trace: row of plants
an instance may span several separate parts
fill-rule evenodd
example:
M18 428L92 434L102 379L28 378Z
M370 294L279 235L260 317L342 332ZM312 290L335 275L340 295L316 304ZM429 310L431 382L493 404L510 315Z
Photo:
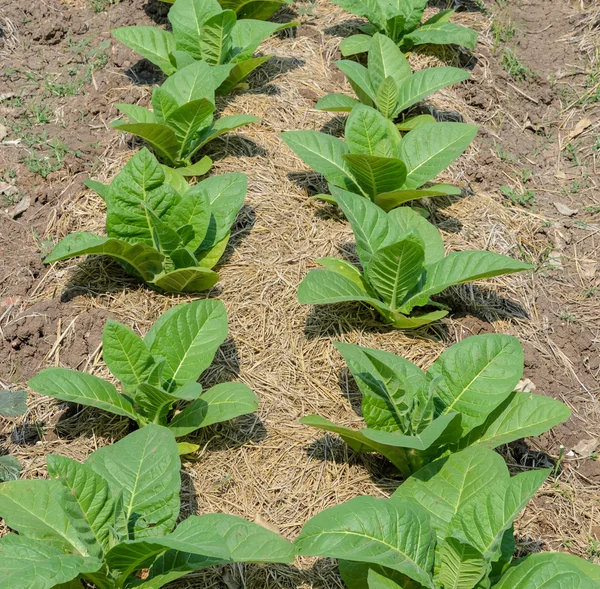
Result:
M349 589L586 589L600 586L600 567L568 554L536 554L515 560L514 520L551 472L537 469L511 477L503 458L492 449L520 438L539 435L568 419L571 411L560 401L516 390L523 371L523 350L516 338L495 334L470 337L450 347L425 371L396 354L335 342L360 390L365 427L356 431L315 415L302 418L304 424L339 435L354 452L380 452L406 479L389 499L358 497L310 518L293 544L260 525L219 512L180 520L180 457L199 448L186 438L201 428L255 412L259 399L243 382L223 382L204 391L198 381L229 333L224 303L208 299L178 305L163 313L143 337L119 322L108 321L102 337L103 360L119 386L93 375L57 367L44 369L27 384L34 392L64 401L91 406L130 419L138 429L114 444L95 450L83 464L62 456L47 455L49 479L13 480L0 484L0 516L12 531L0 538L0 589L158 588L193 571L225 563L291 563L297 555L337 558L343 581ZM316 106L322 110L348 113L343 140L317 131L288 131L282 140L328 182L330 193L317 196L341 209L355 234L357 261L322 257L299 285L298 298L303 305L359 301L372 306L386 323L398 328L415 328L444 317L450 309L434 297L451 285L529 269L532 265L488 251L446 252L441 235L422 208L405 205L421 198L461 194L458 186L430 183L467 149L478 129L470 124L437 122L431 115L413 115L410 108L437 90L469 77L458 68L440 67L413 73L404 54L420 44L456 44L473 49L477 34L450 22L452 11L442 11L422 23L426 0L336 0L343 7L371 23L341 43L342 55L360 57L337 62L357 96L327 95ZM283 0L177 0L168 12L172 33L153 27L128 27L113 31L115 37L161 68L168 78L152 92L152 110L136 105L117 105L127 120L114 122L115 128L139 137L149 146L136 153L109 185L87 181L106 203L106 237L87 233L70 234L48 255L47 263L90 254L111 256L128 272L160 292L195 292L211 288L220 279L214 269L223 256L248 187L245 174L221 174L190 182L208 172L213 162L200 152L211 139L259 119L245 114L214 118L216 95L244 89L248 75L270 57L253 55L263 39L297 23L267 23ZM3 396L0 410L13 417L24 409L25 392ZM14 461L6 478L18 479Z

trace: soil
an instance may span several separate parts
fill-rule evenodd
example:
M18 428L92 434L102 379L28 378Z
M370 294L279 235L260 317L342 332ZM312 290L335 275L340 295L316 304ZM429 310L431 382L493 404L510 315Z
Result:
M357 20L325 0L314 4L296 3L276 17L302 22L295 34L275 36L260 50L277 55L251 77L249 90L223 99L218 106L228 114L253 113L264 120L212 146L215 172L243 171L250 177L249 193L234 244L228 251L216 295L226 303L231 335L202 381L206 385L236 377L248 383L261 399L258 414L201 431L192 441L204 449L184 464L183 513L228 511L271 526L293 539L306 519L326 507L362 493L385 497L401 482L378 457L353 455L335 436L322 436L297 422L300 416L315 412L346 425L361 423L351 404L357 397L331 339L389 350L425 367L447 346L470 335L498 332L519 336L525 348L525 374L539 392L569 404L573 418L546 435L502 449L513 468L558 464L555 477L533 501L518 525L519 551L567 549L586 558L599 522L600 463L593 448L586 457L575 452L579 444L600 437L600 329L598 255L600 192L597 172L600 98L594 52L600 25L592 3L521 0L514 2L458 2L457 22L478 29L481 39L474 53L453 50L416 52L410 57L414 67L449 64L471 69L472 80L437 94L426 105L441 117L460 117L481 127L475 144L441 179L465 186L464 198L424 202L450 249L488 249L532 261L536 272L452 288L444 296L455 312L431 328L409 333L384 329L373 313L357 305L315 308L298 306L296 284L319 257L338 254L353 239L347 224L331 208L308 198L324 186L280 141L280 131L303 128L342 131L342 119L314 110L315 102L328 92L352 92L336 64L339 40L355 30ZM162 311L188 297L164 297L123 276L118 267L100 258L44 266L42 259L56 241L71 231L104 231L104 203L82 185L88 176L107 182L138 147L109 127L119 102L148 104L151 86L163 79L158 69L110 39L109 31L117 26L165 24L168 6L156 0L125 0L113 5L102 0L48 0L35 6L0 0L0 387L18 388L43 366L58 365L108 376L101 360L101 332L107 317L114 317L143 334ZM27 415L1 424L2 448L22 460L26 477L45 476L44 453L56 452L83 460L91 451L128 433L130 422L102 412L74 407L31 395ZM340 586L333 562L307 560L297 566L213 568L183 583L181 587L322 588ZM501 65L508 48L523 67Z

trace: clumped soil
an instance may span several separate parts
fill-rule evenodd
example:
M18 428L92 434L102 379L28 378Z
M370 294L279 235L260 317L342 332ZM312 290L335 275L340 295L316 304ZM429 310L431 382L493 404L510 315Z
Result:
M314 4L297 3L277 14L277 20L300 19L301 27L268 40L260 51L276 56L251 77L249 89L218 101L221 112L255 114L264 120L210 145L216 173L242 171L249 175L249 192L215 290L201 295L221 298L228 309L231 336L201 380L205 386L228 379L242 379L260 396L258 413L207 429L190 439L203 449L183 464L183 514L227 511L272 527L293 540L304 521L322 509L360 494L387 496L402 480L377 456L356 456L338 439L297 424L300 417L314 412L345 425L359 427L358 394L331 339L394 351L425 368L453 342L478 333L512 333L524 342L527 386L566 402L574 411L570 421L547 435L502 449L513 469L559 464L553 477L517 522L518 547L523 552L565 549L586 557L596 557L593 541L600 541L599 466L593 441L600 435L598 271L598 61L598 10L593 5L527 0L512 2L458 2L457 21L480 31L480 42L474 52L425 48L409 56L414 68L447 64L471 69L472 80L437 93L422 107L442 117L481 125L473 147L439 179L465 187L464 196L424 202L450 249L487 249L533 262L537 271L454 288L442 297L455 311L440 323L411 333L384 328L374 313L358 304L313 308L297 305L296 286L317 258L347 251L353 235L336 210L309 198L326 187L279 139L281 130L323 128L339 134L345 119L314 110L315 102L328 92L352 92L336 65L339 40L354 31L358 20L325 0ZM138 147L109 127L119 102L148 104L152 84L161 80L160 71L110 39L109 29L127 24L164 24L168 6L156 1L126 0L114 5L53 0L31 7L8 0L0 0L0 123L7 133L0 141L0 385L18 388L43 366L59 365L109 377L101 358L101 330L109 315L143 333L168 307L193 297L160 296L125 276L116 265L99 258L43 266L41 260L56 241L72 231L104 232L103 200L82 185L87 176L108 182ZM16 455L24 463L24 477L45 476L44 453L56 452L82 460L94 449L125 436L132 426L121 418L31 395L26 416L3 422L1 450ZM318 588L341 587L334 562L306 558L292 566L239 566L210 569L174 585L183 587Z

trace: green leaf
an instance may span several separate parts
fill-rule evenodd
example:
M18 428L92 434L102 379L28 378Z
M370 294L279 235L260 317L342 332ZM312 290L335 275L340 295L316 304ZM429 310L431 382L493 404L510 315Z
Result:
M250 115L241 115L233 115L222 117L213 123L209 128L202 131L197 138L194 147L194 151L217 137L227 133L235 129L252 123L260 120L260 118Z
M172 98L174 98L178 105L183 105L191 101L197 100L205 98L214 103L214 93L216 86L216 81L213 75L214 68L209 65L205 62L200 60L186 66L167 78L160 89L170 94ZM210 1L206 1L205 5L210 5ZM178 3L177 7L179 10L180 6ZM184 5L188 0L184 0Z
M436 44L440 45L453 44L463 46L469 49L474 49L477 42L477 34L474 30L448 22L437 22L430 24L425 24L404 37L403 42L411 45Z
M220 4L223 9L230 9L235 11L239 19L246 19L267 20L282 6L290 3L288 0L220 0Z
M387 578L371 569L368 572L368 589L402 589L402 587L389 578Z
M408 479L394 492L393 497L414 502L426 509L430 516L432 525L439 537L446 537L448 527L453 517L462 510L472 500L477 499L483 489L502 483L508 475L508 470L501 456L491 450L475 446L460 452L438 459L424 467Z
M339 49L344 57L358 54L368 52L372 36L360 34L356 34L342 40L339 45Z
M167 416L173 405L179 398L165 392L162 388L154 385L147 383L140 383L137 387L134 395L136 404L149 422L161 425L166 425Z
M375 203L386 211L389 211L408 201L428 197L434 197L448 195L460 195L462 191L457 187L450 185L441 184L434 185L424 189L415 189L407 190L403 189L377 194L374 200Z
M203 23L199 33L199 45L202 59L211 65L218 65L224 62L226 57L230 50L232 45L231 34L236 23L236 14L231 10L225 10L212 16Z
M223 11L216 0L178 0L169 11L168 17L173 29L173 34L176 40L177 49L181 51L185 51L191 54L196 60L201 60L203 56L201 49L201 38L202 28L206 21L215 15Z
M204 98L186 103L170 113L166 120L166 124L173 130L179 144L177 159L179 160L188 158L191 151L195 143L196 136L200 130L202 126L207 125L215 107L208 99Z
M455 538L449 537L445 538L439 549L440 554L439 575L438 580L443 587L450 589L473 589L485 574L488 567L488 562L484 559L482 554L474 547Z
M226 310L222 302L214 300L201 300L190 303L178 305L163 313L150 329L144 339L154 357L164 357L166 362L163 372L163 381L172 381L169 390L177 388L189 381L197 381L202 372L210 365L219 346L225 341L228 331Z
M180 195L187 191L190 187L185 178L179 171L181 169L174 169L162 164L161 166L163 170L165 177L165 183L174 188L176 192Z
M372 200L377 198L377 195L381 193L388 193L397 189L403 184L406 178L406 167L402 161L398 159L362 154L353 154L344 154L344 159L360 187Z
M375 88L372 86L368 69L355 61L345 60L336 61L336 65L346 76L351 86L355 92L360 102L367 106L372 106L376 99ZM344 40L340 45L341 50Z
M329 94L320 99L315 106L316 109L328 112L350 112L354 106L360 103L355 99L343 94L332 93L334 94Z
M481 428L472 432L473 436L468 436L472 443L477 443L490 448L494 448L522 438L538 436L569 419L571 412L567 406L559 401L545 396L519 392L515 392L510 395L497 411L491 414Z
M137 105L120 103L122 104L115 104L116 108L127 116L130 122L135 123L152 123L156 122L155 117L155 113L144 107Z
M391 569L373 564L354 562L338 559L338 565L339 571L343 581L349 589L373 589L369 584L369 575L371 572L376 573L385 578L388 582L393 582L403 589L422 589L422 586L405 575Z
M179 515L180 462L174 437L169 430L158 425L150 424L132 433L112 445L103 447L95 451L85 463L106 480L112 490L122 492L125 515L131 539L161 536L171 531Z
M192 293L199 292L210 289L218 282L219 276L216 272L200 267L184 268L176 269L159 277L154 281L154 285L164 292L188 292Z
M433 124L437 122L435 118L431 115L426 114L424 115L419 115L410 117L404 120L400 123L396 124L397 129L404 132L413 130L413 129L429 124Z
M443 122L419 127L406 134L400 145L400 158L406 165L408 173L404 188L409 189L418 188L435 177L444 170L466 150L477 133L478 127L462 123Z
M194 176L202 176L208 172L212 166L212 160L208 156L204 156L197 162L189 166L178 168L175 171L179 174L185 177Z
M229 383L222 383L211 388L200 396L201 397L189 405L171 420L169 427L176 437L180 437L206 426L230 420L236 417L254 412L258 407L258 399L245 383L231 382Z
M138 384L147 380L154 366L155 362L143 340L130 328L109 318L105 325L102 338L103 358L113 375L121 381L126 388L135 388Z
M109 186L97 181L96 181L89 178L84 181L84 185L89 188L95 192L105 201L108 193Z
M406 58L391 38L381 34L377 33L371 39L368 52L368 67L369 75L373 88L378 89L387 77L392 77L395 86L400 85L405 79L411 75L411 68Z
M27 411L27 391L18 391L0 390L0 415L8 417L17 417L23 414Z
M192 229L191 235L182 242L192 253L198 248L205 238L211 222L211 193L207 190L204 182L200 182L193 187L188 189L177 204L166 213L165 221L169 226L174 227L182 228L189 225ZM188 266L194 266L197 264L193 263Z
M123 124L119 124L117 128L121 131L133 134L141 138L153 148L160 157L170 164L174 164L178 153L179 143L177 137L172 129L166 125L155 123L127 123Z
M470 74L464 70L452 67L435 67L417 71L407 78L398 86L397 106L394 112L395 116L440 89L460 82L469 78Z
M88 233L79 232L67 235L62 241L57 244L50 254L45 258L44 263L50 263L87 254L107 255L130 265L136 273L146 281L151 281L155 275L161 272L164 255L142 242L132 245L122 240L98 236Z
M89 546L93 546L95 550L92 554L97 557L101 557L104 551L109 548L111 537L111 529L114 525L115 511L116 507L114 494L104 479L87 466L69 458L50 454L46 457L49 475L60 483L68 492L62 495L64 498L63 507L73 523L78 534Z
M68 502L67 492L59 482L40 479L11 481L0 484L0 516L4 521L5 525L29 540L39 540L50 546L66 551L79 553L83 556L91 556L87 542L79 536L78 531L63 506Z
M366 293L366 286L359 270L355 266L344 260L333 257L326 258L320 258L315 262L327 270L334 272L354 282L362 290Z
M12 589L50 589L58 587L63 583L67 583L77 578L79 574L96 572L101 568L102 562L94 558L87 558L74 554L69 554L45 542L19 536L15 534L8 534L0 539L0 572L3 586Z
M199 266L210 269L214 267L219 262L225 251L230 238L230 232L227 232L224 238L207 249L197 250L195 254L196 259Z
M225 80L217 87L217 94L224 95L231 93L235 88L235 87L241 83L256 69L272 57L268 55L266 56L262 56L250 58L234 64Z
M398 91L396 83L392 77L389 76L383 80L377 91L376 100L378 110L382 113L383 116L389 119L393 117L398 98Z
M165 124L167 119L179 106L177 99L168 92L165 88L156 86L152 90L152 120L144 120L130 121L133 122L144 122L151 123L156 122L161 124Z
M434 589L431 574L434 557L435 533L430 524L427 514L419 507L393 500L377 499L365 496L356 498L325 510L310 519L303 528L296 542L300 554L304 556L321 556L382 565L405 574L427 587Z
M523 371L523 350L519 340L511 336L498 334L484 334L467 338L446 349L428 370L427 379L442 403L444 413L457 411L462 414L463 435L484 422L489 414L507 399L521 378Z
M18 480L22 469L22 465L16 457L4 455L5 456L0 456L0 482L10 481L14 480Z
M424 256L423 243L415 235L410 235L405 239L376 251L371 258L365 270L365 275L368 281L388 305L392 311L399 309L407 295L418 283L423 273Z
M349 168L342 156L351 151L347 143L336 137L315 131L288 131L281 134L281 137L288 147L309 166L317 172L323 175L328 182L338 186L345 187L348 181L352 182L352 177Z
M153 26L132 26L113 29L111 34L118 40L129 47L160 68L166 75L170 75L174 73L175 69L169 58L170 53L176 49L175 42L173 34Z
M61 400L99 408L112 413L136 420L137 416L133 407L126 397L118 393L117 389L111 384L93 375L58 367L50 367L41 371L28 382L28 386L37 393Z
M349 116L346 123L345 130L346 141L350 149L351 154L365 154L374 155L378 144L385 139L388 133L388 122L379 112L374 109L364 105L357 105L352 111Z

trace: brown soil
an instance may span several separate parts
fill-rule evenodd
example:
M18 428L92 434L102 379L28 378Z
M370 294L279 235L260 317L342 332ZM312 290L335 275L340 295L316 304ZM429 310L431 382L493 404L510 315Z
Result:
M426 367L447 346L470 335L494 331L520 336L526 351L526 375L542 393L564 400L573 410L572 420L545 436L504 450L513 468L555 461L565 446L557 480L547 485L518 522L519 546L522 551L560 549L587 556L600 524L599 506L600 462L572 453L578 442L600 436L598 270L598 215L592 207L599 205L597 168L598 102L572 103L586 94L598 32L593 7L537 0L510 2L506 10L489 1L487 14L464 2L456 20L481 32L475 55L453 51L413 53L414 68L445 63L472 68L472 81L436 94L428 105L446 117L458 114L482 127L475 144L441 179L467 187L465 198L425 202L449 249L485 248L536 262L536 272L451 289L444 297L455 309L454 315L428 329L407 333L383 328L373 313L357 305L311 309L297 305L296 286L317 257L335 254L353 239L348 226L331 208L307 198L324 187L284 145L278 134L288 129L337 128L332 115L313 110L315 102L327 92L352 92L335 65L340 39L352 31L357 19L323 0L313 10L301 2L280 17L295 13L302 23L295 35L271 38L261 50L276 56L250 79L250 90L221 101L225 113L254 113L264 120L210 147L216 172L243 171L251 179L247 203L215 293L227 305L231 336L202 380L207 384L237 377L250 385L262 402L257 414L202 431L194 440L203 450L184 465L183 513L225 511L271 525L293 539L306 519L325 507L361 494L388 495L401 481L378 457L353 455L335 436L324 436L296 422L303 414L318 413L346 425L361 423L352 406L357 394L331 341L336 339L389 350ZM0 385L18 387L45 365L56 364L108 376L101 359L100 341L103 322L110 315L144 333L163 310L187 298L159 296L121 274L118 268L100 258L45 267L40 260L51 244L73 230L104 231L104 204L82 185L86 177L109 180L132 154L132 143L108 127L118 102L149 102L150 84L161 79L156 69L110 39L109 29L122 25L164 23L165 4L126 0L97 14L83 3L52 0L30 8L10 0L0 0L1 123L9 130L0 147L0 301ZM27 415L2 426L3 448L23 460L25 477L45 476L44 453L56 452L82 459L97 447L124 436L131 426L126 420L31 395ZM333 562L307 559L292 566L236 566L208 570L179 583L180 587L325 588L341 586ZM506 44L537 77L521 81L510 77L500 63L505 44L495 46L491 21L512 22L518 31ZM41 178L31 157L55 157L54 137L69 147L60 168ZM512 204L498 188L502 185L536 194L533 205ZM559 213L555 201L578 211L571 217ZM76 94L65 96L65 84L79 80ZM575 137L568 139L585 117L592 122ZM48 111L37 118L32 104L41 101Z

